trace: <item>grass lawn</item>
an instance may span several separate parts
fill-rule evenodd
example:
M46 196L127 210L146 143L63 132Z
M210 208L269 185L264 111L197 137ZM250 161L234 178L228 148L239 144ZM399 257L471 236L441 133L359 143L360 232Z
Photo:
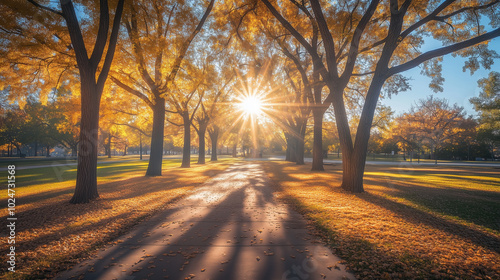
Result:
M365 192L361 194L350 194L340 189L341 175L341 165L325 166L327 172L310 172L310 165L303 166L282 162L262 162L263 166L273 181L278 196L293 205L314 223L331 248L345 261L347 266L360 279L500 279L500 169L483 167L427 167L367 166L365 177Z
M185 195L196 186L201 184L211 177L225 170L236 159L222 158L216 163L209 162L205 165L195 165L196 158L192 157L192 169L179 169L181 159L163 159L163 177L144 177L148 161L126 161L115 163L100 163L98 167L98 187L100 198L88 204L73 205L68 202L73 193L76 175L76 166L65 166L18 170L16 174L16 257L16 273L7 273L7 245L0 250L1 271L0 278L6 277L10 279L20 278L27 279L52 277L57 272L70 266L127 231L134 225L147 218ZM0 198L7 202L7 191L2 191ZM1 213L6 214L6 202L0 206ZM6 180L7 172L1 172ZM0 219L6 220L7 216L3 215Z
M0 167L4 167L10 164L14 164L18 167L33 166L43 165L68 164L77 164L76 157L44 157L41 156L37 157L29 157L25 158L11 157L0 157ZM98 162L115 161L135 160L139 160L139 155L128 155L126 156L114 156L110 158L106 156L98 156ZM144 156L145 160L150 156Z

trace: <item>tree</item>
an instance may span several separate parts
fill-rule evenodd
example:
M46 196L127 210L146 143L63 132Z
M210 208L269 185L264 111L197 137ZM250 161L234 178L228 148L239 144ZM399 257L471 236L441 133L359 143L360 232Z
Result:
M428 145L437 165L437 152L445 143L449 143L458 138L463 134L467 132L467 120L462 108L456 105L450 106L445 99L438 99L431 96L425 100L420 100L416 107L412 108L409 113L403 115L396 120L397 124L393 130L393 132L407 150L411 151L421 143Z
M234 77L234 73L228 74L224 78L224 73L219 73L222 77L214 75L206 81L216 81L219 83L225 79L225 83L218 86L214 84L211 90L209 94L203 94L203 98L201 101L201 109L199 115L194 117L199 127L197 127L194 123L192 124L198 135L199 143L199 153L198 164L205 164L205 134L208 129L212 144L211 161L217 161L217 144L220 128L214 121L221 115L216 115L221 113L221 99L224 99L227 93L226 88L232 81ZM214 123L209 128L210 122ZM226 110L225 113L229 113Z
M482 142L486 143L490 148L491 155L493 160L495 159L495 149L497 149L500 144L500 73L494 71L488 74L490 75L486 78L480 79L477 83L482 90L478 97L471 98L470 101L474 106L475 110L479 112L479 119L480 125L478 133L478 136Z
M151 152L146 176L160 176L162 167L163 144L165 121L165 101L172 93L173 85L191 44L197 35L202 29L214 5L215 0L211 0L198 21L197 9L193 6L186 3L180 4L176 1L169 1L165 3L153 2L137 2L130 5L130 15L125 21L131 51L127 50L124 54L131 53L130 57L124 57L121 61L122 68L114 74L111 78L115 84L144 101L153 110L153 128L151 140ZM170 37L177 37L177 41L172 41ZM129 65L134 65L137 69L130 69Z
M499 15L498 6L500 2L495 0L484 3L480 1L467 2L467 6L452 0L436 4L432 1L397 0L385 1L376 0L368 1L337 1L334 5L320 0L311 0L307 2L291 1L306 4L307 12L303 12L307 18L313 13L320 33L325 54L323 58L317 51L317 46L311 44L306 38L286 17L289 13L281 6L276 7L270 0L261 0L268 10L308 52L330 91L324 103L333 105L343 156L343 172L342 187L352 192L363 192L363 177L370 133L375 110L384 84L388 81L406 83L400 73L420 65L432 59L432 63L425 64L427 74L434 77L433 84L437 90L442 82L440 75L439 57L454 53L471 58L465 67L473 71L478 68L480 58L484 67L488 68L493 62L491 57L496 55L495 51L490 51L484 43L500 35L497 19ZM365 100L354 140L350 133L349 125L345 107L345 90L353 77L366 76L368 85ZM447 45L422 53L419 49L425 36L431 36ZM478 19L482 15L490 17L492 30L487 32ZM474 49L468 48L477 45Z
M416 148L419 154L424 135L420 133L418 127L419 123L415 121L414 115L410 113L404 113L396 118L393 125L391 129L392 138L394 138L402 149L404 157L406 158L406 153L410 153L410 161L413 157L412 156Z
M304 136L309 116L312 110L314 120L313 157L312 170L323 171L323 139L322 128L324 114L330 103L324 103L323 89L326 85L321 81L317 62L307 56L307 52L299 42L293 40L287 30L280 27L280 23L269 19L269 14L261 11L257 1L249 2L248 9L239 8L235 11L240 11L236 32L239 38L245 38L243 45L255 56L259 55L255 50L257 44L263 41L260 37L255 38L255 34L244 35L239 32L243 25L243 21L248 18L247 27L253 30L259 25L260 32L266 34L268 40L275 43L277 48L287 60L280 71L283 73L287 72L292 79L285 76L283 78L289 80L292 93L291 101L284 99L280 111L287 117L283 120L281 116L272 116L274 121L285 130L285 140L287 144L287 159L298 164L304 164ZM307 9L305 2L293 1L286 1L281 4L296 28L309 36L309 42L312 48L321 56L321 49L319 45L319 31L317 23L314 17ZM305 19L298 16L302 12L306 15ZM250 44L251 38L258 43ZM272 76L269 82L276 77ZM298 76L292 72L298 72ZM272 87L276 84L272 81Z
M94 15L95 8L90 6L84 10L89 12L88 16L98 22L98 29L95 34L92 28L82 30L76 14L73 2L69 0L60 1L61 12L52 6L44 6L33 0L29 0L32 6L28 7L15 1L6 2L9 11L8 15L16 18L11 22L2 22L4 32L8 39L3 43L15 44L16 38L23 42L30 38L35 43L27 44L26 49L31 49L33 44L38 48L43 49L42 54L49 54L44 58L32 53L32 59L36 64L28 63L28 67L24 65L20 67L22 61L15 61L21 57L8 57L10 70L15 75L19 71L27 72L31 68L33 76L22 76L37 79L40 84L51 81L50 72L45 73L39 68L45 66L52 70L50 63L60 64L54 59L57 54L65 55L69 53L69 57L75 57L78 71L79 89L81 100L81 117L77 175L75 191L70 203L86 203L99 196L97 189L97 149L99 110L100 100L114 55L123 8L124 0L119 0L115 12L111 33L109 35L110 21L110 13L107 0L99 1L99 12ZM74 70L74 59L72 66L62 65L67 68L59 72L58 81L64 71L69 69ZM87 47L92 44L93 49L89 58ZM69 34L70 44L66 39ZM40 78L41 74L47 75ZM16 53L22 53L21 49ZM46 83L45 88L50 84ZM6 79L7 83L11 79Z
M0 143L12 145L16 148L18 156L21 156L21 149L23 145L27 143L27 122L28 118L26 113L19 109L7 111L0 119Z

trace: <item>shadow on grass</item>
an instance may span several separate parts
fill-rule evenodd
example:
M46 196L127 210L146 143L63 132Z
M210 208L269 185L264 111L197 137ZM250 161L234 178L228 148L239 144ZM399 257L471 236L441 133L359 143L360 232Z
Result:
M58 190L44 191L31 195L20 197L19 203L28 207L17 212L18 224L16 246L23 249L19 265L25 269L38 270L38 263L48 261L40 258L50 259L46 255L60 255L59 262L85 255L90 250L117 237L131 226L136 224L184 196L193 187L202 183L211 177L221 172L227 167L228 163L222 163L188 170L177 168L171 168L167 169L164 176L156 177L150 177L138 176L122 180L98 184L98 189L101 197L87 204L72 205L68 202L74 190L72 185ZM114 167L110 173L109 169L107 174L117 175L121 170ZM2 248L0 252L4 260L8 249ZM0 267L4 268L7 264L3 260ZM132 167L127 167L122 173L130 171ZM49 267L56 264L48 262ZM35 273L44 273L42 270Z
M410 253L410 248L398 247L396 252L404 252L398 257L396 255L388 256L377 247L386 245L381 243L376 245L356 236L351 236L349 232L357 233L355 231L337 231L335 221L337 212L342 211L342 219L361 219L366 229L370 229L370 223L378 223L377 217L364 217L357 214L364 209L368 210L370 205L379 206L417 228L421 225L425 225L462 240L468 241L492 252L500 253L500 240L497 236L454 221L398 202L384 197L388 195L410 200L413 195L419 195L415 203L432 209L429 205L436 206L442 204L443 211L438 212L452 215L457 213L461 214L460 218L481 225L487 225L494 229L498 220L498 203L499 193L491 191L474 190L451 187L441 188L419 185L416 181L395 183L388 180L382 175L378 176L374 175L365 179L365 193L354 195L346 192L340 188L341 178L341 166L328 167L327 172L309 172L306 167L300 167L286 163L269 163L267 167L274 178L280 190L293 205L297 205L301 212L307 214L320 230L327 235L327 240L331 240L332 246L354 266L358 269L363 270L370 275L376 270L380 272L390 268L397 271L401 271L401 267L397 267L402 262L409 266L415 266L421 274L421 278L450 278L450 275L460 275L460 278L470 274L473 269L476 276L481 275L499 275L492 271L493 264L486 262L472 266L460 262L462 266L451 266L449 273L445 268L445 275L436 276L438 272L431 273L431 269L442 268L441 264L435 263L437 259L424 253ZM328 189L329 195L338 196L341 203L332 202L330 209L328 201L318 201L318 206L312 201L307 201L310 195L323 199L316 191L325 192L323 187ZM480 206L475 210L478 214L467 215L467 209L450 209L450 204L457 206ZM378 259L372 262L375 268L368 268L365 262L368 254ZM397 172L388 171L386 167L367 167L370 171ZM384 260L388 267L381 267L377 260ZM486 222L478 217L479 213L488 217ZM395 278L415 278L415 274L409 277L399 275ZM287 187L294 187L291 192L287 194ZM355 215L350 215L350 211L358 211ZM312 193L307 193L310 186ZM359 204L359 200L367 203ZM389 243L386 248L392 248ZM348 222L341 225L349 225Z
M380 178L370 175L365 177L364 181L368 192L382 192L396 198L402 198L441 214L454 217L500 232L500 192L485 190L471 189L448 186L440 186L436 187L428 183L429 186L424 186L415 179L399 179L391 177ZM469 180L471 185L475 184L479 185L479 180L463 178ZM385 189L375 190L371 189L369 185L375 186L379 186ZM491 180L497 184L499 182ZM485 183L485 180L480 181Z
M474 229L470 227L453 222L428 213L414 208L382 197L369 192L365 192L356 196L370 203L384 208L394 213L403 217L407 221L416 224L425 224L442 231L462 238L490 250L500 253L500 238L494 236Z

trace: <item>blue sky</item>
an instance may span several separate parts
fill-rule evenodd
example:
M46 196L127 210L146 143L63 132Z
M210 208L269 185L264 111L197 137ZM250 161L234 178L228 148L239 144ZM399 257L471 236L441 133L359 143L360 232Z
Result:
M462 69L465 59L448 55L443 58L443 76L445 80L443 87L443 92L434 93L429 87L430 78L420 74L421 68L417 67L401 74L411 78L410 84L412 89L406 92L402 92L397 95L382 100L382 104L390 106L396 115L409 110L411 106L420 99L424 99L430 95L434 95L435 97L447 99L451 105L455 103L464 108L468 115L474 115L475 111L469 101L470 97L479 96L480 90L477 85L478 80L486 77L490 71L495 71L500 72L500 59L496 59L494 64L489 71L482 68L477 71L471 77L470 72L463 72ZM496 50L500 55L500 39L498 37L490 41L490 49Z

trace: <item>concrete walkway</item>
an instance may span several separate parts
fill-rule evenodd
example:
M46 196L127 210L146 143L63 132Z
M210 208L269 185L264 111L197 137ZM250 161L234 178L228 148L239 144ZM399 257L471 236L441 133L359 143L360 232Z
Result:
M61 273L57 279L206 279L241 280L290 279L354 279L354 276L346 272L336 256L309 233L309 227L303 217L275 199L267 177L257 162L244 162L232 165L223 173L206 182L187 197L174 204L166 210L134 228L131 232L119 238L119 243L102 249L97 256L76 266L71 270Z

